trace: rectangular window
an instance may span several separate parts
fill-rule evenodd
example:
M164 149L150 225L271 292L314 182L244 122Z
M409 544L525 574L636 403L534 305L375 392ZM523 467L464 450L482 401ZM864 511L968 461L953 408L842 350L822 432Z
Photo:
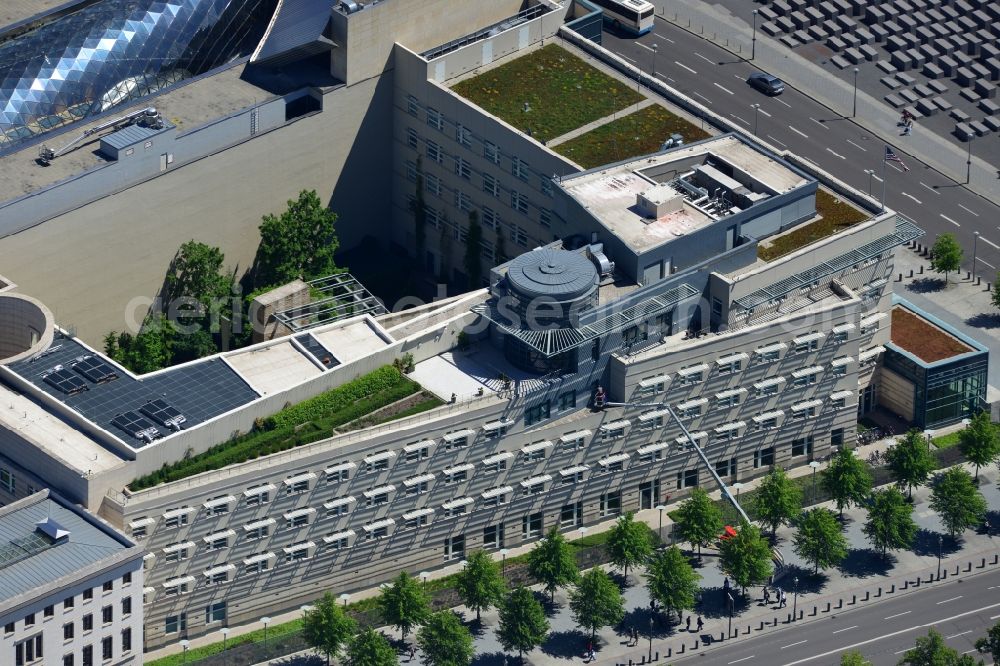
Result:
M512 157L511 162L512 174L516 177L522 180L528 180L530 174L530 170L526 162L522 161L517 157Z
M307 525L309 524L309 514L299 514L286 519L286 528L295 528Z
M526 197L517 191L511 191L511 207L523 214L528 214L528 201Z
M832 367L832 376L837 378L847 376L847 364L839 364Z
M269 503L270 499L270 489L266 490L260 490L246 495L246 506L250 507L263 505ZM254 488L259 488L266 487L270 484L261 484L247 489L252 492Z
M85 614L82 618L82 628L84 632L93 630L93 614Z
M173 634L186 631L186 612L183 612L177 615L167 615L165 622L165 634Z
M113 622L113 607L109 605L102 608L102 623L106 625Z
M471 166L469 162L460 157L455 157L455 174L460 177L466 180L471 180Z
M456 141L465 147L471 148L472 144L472 134L469 129L460 124L456 124Z
M122 583L123 585L127 585L131 584L132 580L132 573L130 572L126 572L122 577Z
M836 449L842 448L844 441L844 428L839 428L831 430L831 446Z
M10 494L14 494L16 487L16 480L14 474L8 470L0 468L0 488L1 488Z
M553 187L552 180L543 176L540 179L540 190L542 194L549 197L553 197Z
M482 207L482 223L485 228L491 229L500 234L500 219L492 209L487 207Z
M256 540L266 538L269 534L269 524L264 524L262 525L258 525L247 530L246 531L247 540Z
M456 191L456 205L462 212L468 212L473 209L474 205L470 196L464 192ZM464 227L459 230L461 242L466 242L467 238L466 239L467 232Z
M773 429L777 427L777 416L768 416L768 417L760 419L755 420L756 426L758 431L761 431Z
M441 164L443 159L442 153L437 143L427 139L425 149L427 158L432 161Z
M69 640L74 638L75 626L76 625L72 622L63 625L63 636L64 640Z
M817 373L813 372L799 376L793 378L793 387L799 388L815 384L817 380Z
M683 368L678 373L678 380L681 385L692 385L702 382L704 378L704 364L696 364L696 365Z
M102 650L102 658L105 660L111 660L113 657L113 641L112 637L106 637L101 640Z
M655 450L645 451L643 449L639 449L638 461L640 464L645 463L650 463L662 460L667 447L663 446L662 448L656 448Z
M417 495L426 492L429 488L428 481L422 480L410 484L406 486L406 495Z
M102 584L102 591L105 592L112 592L113 590L113 581L107 581Z
M62 661L63 666L74 666L74 655L71 653L63 656L63 663Z
M380 453L385 455L373 460L366 460L364 463L364 472L381 472L389 469L389 465L390 457L387 457L389 452L382 451L372 455L376 456Z
M226 617L226 601L219 601L206 606L205 613L205 623L208 624L225 621Z
M813 437L806 437L793 440L791 447L791 453L792 457L807 456L807 455L811 456L813 448Z
M383 505L389 503L389 495L388 491L382 491L368 495L366 504L370 507Z
M535 405L525 408L525 425L530 426L550 417L550 402L547 400Z
M132 610L132 597L125 597L121 599L121 611L123 616L127 616L131 614Z
M560 513L560 527L575 527L583 524L583 505L582 500L574 503L563 506Z
M287 563L299 561L303 561L309 559L309 548L299 548L297 549L285 552L285 562ZM386 536L387 532L387 528L381 528L379 529L386 531L379 536ZM373 535L374 531L369 533L369 538L379 538Z
M516 224L510 224L510 237L513 242L522 247L527 247L528 243L528 238L525 230Z
M538 512L522 517L522 539L530 539L535 538L541 535L543 526L543 514Z
M440 131L443 131L444 123L441 114L436 110L430 107L426 108L426 120L428 125Z
M775 382L773 383L761 384L756 386L756 393L757 397L766 397L775 395L779 392L780 382Z
M445 439L445 450L454 450L466 448L469 443L469 438L468 434L464 434L460 435L455 435L450 437L446 434Z
M178 514L174 514L164 520L164 528L176 528L188 525L188 512Z
M460 559L464 559L465 555L465 541L464 534L444 538L444 561L450 561Z
M547 228L551 226L551 212L547 209L539 209L539 224L542 226Z
M440 179L435 174L426 174L424 178L425 189L428 193L438 197L442 196L442 187Z
M54 605L49 605L44 608L43 613L43 617L47 618L54 616Z
M407 128L407 137L406 142L408 147L415 150L418 148L418 135L416 131L411 128Z
M452 484L459 483L465 483L468 479L468 469L459 469L450 471L446 470L446 483Z
M722 459L717 461L715 466L716 472L720 477L734 476L736 473L736 458L731 458L729 459Z
M31 627L35 625L35 614L31 613L26 615L24 619L24 627Z
M75 607L75 597L70 596L66 598L63 602L64 611Z
M122 652L125 653L130 652L132 648L132 643L131 628L126 628L122 630L121 635Z
M612 491L614 492L605 493L600 496L600 514L602 517L615 516L621 513L621 491Z
M326 469L325 472L327 483L338 483L348 481L350 478L350 472L353 467L348 462L343 462L336 466Z
M818 338L814 337L814 333L802 337L802 339L798 338L792 342L794 343L793 352L797 354L805 353L818 350Z
M36 662L41 662L43 658L43 647L42 634L38 634L15 644L15 666L26 666Z
M296 480L291 483L286 483L286 495L294 495L303 493L309 491L309 479L303 479L301 480Z
M89 601L93 599L93 588L86 588L82 593L82 599L85 601Z
M82 666L93 666L93 648L91 645L87 645L82 648Z
M500 188L498 183L494 177L487 173L483 173L483 191L495 197L500 197ZM492 227L492 223L488 226Z
M561 450L582 450L586 448L586 437L582 435L578 437L566 436L560 439L560 446Z
M572 390L561 394L558 397L559 410L562 411L575 408L576 406L576 391Z
M722 375L732 374L741 371L742 367L742 359L734 359L719 363L719 373Z
M227 535L222 537L214 538L207 542L206 550L210 551L220 550L228 548L229 541Z
M417 98L412 95L407 95L407 113L415 117L418 115L419 106Z
M490 141L486 140L484 143L483 156L489 161L495 164L499 164L500 160L500 152L498 146Z
M495 549L500 549L504 547L505 541L505 531L504 524L498 524L486 526L483 533L484 548Z
M755 353L755 363L771 363L779 360L781 352L786 346L782 343L777 343L764 346L758 348Z
M772 466L774 463L774 447L769 447L764 449L760 449L754 452L754 469L759 468Z
M698 469L689 469L681 472L677 472L676 477L676 488L679 489L689 488L698 486Z
M429 458L430 446L422 446L424 447L415 448L405 451L404 460L408 463L418 462Z
M263 572L268 570L270 565L270 559L259 559L245 565L245 572L248 574L254 574Z

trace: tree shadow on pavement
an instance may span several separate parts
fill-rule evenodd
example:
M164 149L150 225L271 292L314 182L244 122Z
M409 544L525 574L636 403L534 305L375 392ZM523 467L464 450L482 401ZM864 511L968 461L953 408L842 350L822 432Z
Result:
M937 556L939 552L939 537L940 539L940 552L942 556L948 556L957 552L962 549L962 543L957 539L951 536L937 531L925 529L919 529L916 535L910 549L915 554L921 556Z
M942 278L937 278L925 277L913 280L910 284L906 285L906 289L918 293L930 293L940 291L946 288L947 282Z
M978 328L987 329L1000 328L1000 314L994 313L980 313L966 319L965 323L970 326Z
M989 510L984 517L986 521L976 529L977 534L989 536L1000 533L997 528L1000 527L1000 510Z
M471 663L475 666L502 666L505 664L517 664L518 660L516 655L511 656L501 652L492 652L488 653L479 653L475 655Z
M294 655L289 657L272 659L269 663L275 666L325 666L326 662L326 658L314 654L312 655Z
M708 588L702 588L700 601L696 603L695 614L699 614L707 618L728 617L729 611L724 589L719 586ZM754 604L755 600L751 593L745 596L739 588L732 588L735 601L733 612L734 616L738 615Z
M582 655L586 652L586 648L590 635L578 629L571 630L550 632L547 638L540 647L543 653L551 656L571 659ZM595 651L599 647L600 640L598 639Z
M623 619L614 629L619 636L626 638L632 629L638 629L641 637L648 637L650 630L650 619L653 619L652 630L654 638L665 638L675 635L680 629L676 622L676 615L672 613L669 620L665 610L653 611L647 607L636 607L626 613Z
M838 567L839 572L846 577L864 578L877 575L884 576L893 568L897 561L893 554L888 554L884 559L880 552L870 548L850 549L847 556Z
M793 592L795 588L793 580L798 577L798 585L797 589L799 594L816 594L822 591L829 581L829 577L823 572L814 573L812 569L806 569L795 564L788 564L785 569L786 573L782 578L783 588L787 595Z
M538 590L533 592L535 599L540 603L547 618L554 618L560 611L561 607L558 602L553 602L549 594L544 591Z

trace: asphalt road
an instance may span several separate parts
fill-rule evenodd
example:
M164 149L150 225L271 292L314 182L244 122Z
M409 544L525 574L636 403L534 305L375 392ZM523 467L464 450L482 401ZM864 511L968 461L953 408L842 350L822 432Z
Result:
M691 654L688 658L671 662L681 664L695 662L710 665L772 666L823 665L838 664L843 651L858 650L875 666L897 665L904 652L913 647L918 636L925 636L931 627L943 634L948 645L961 653L972 653L987 664L992 663L987 655L979 655L974 648L975 641L1000 619L1000 570L985 574L924 586L919 591L891 597L886 601L859 605L857 610L833 613L818 620L807 618L801 624L758 636L735 639L728 645Z
M881 198L884 142L858 125L814 101L807 92L788 88L778 97L768 97L747 86L746 79L757 68L729 52L658 17L653 32L640 38L620 37L605 31L602 45L645 71L654 73L664 82L781 149L788 149L862 191L870 191L876 199ZM905 143L910 137L901 137L891 147L910 169L906 172L893 162L886 166L885 204L912 219L927 232L923 244L932 244L936 234L953 233L965 250L964 268L971 270L975 231L981 234L976 244L977 273L992 282L1000 268L1000 208L931 169L906 152ZM885 128L888 136L898 135L897 127Z

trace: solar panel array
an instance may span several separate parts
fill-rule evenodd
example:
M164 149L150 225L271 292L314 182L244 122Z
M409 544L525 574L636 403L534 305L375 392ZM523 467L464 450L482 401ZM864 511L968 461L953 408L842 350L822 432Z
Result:
M141 412L161 425L175 430L179 430L181 426L186 420L185 416L178 410L160 398L147 403L140 408Z
M118 372L108 364L99 358L93 355L87 355L79 358L71 367L91 381L95 383L102 383L118 379Z
M150 442L162 435L158 429L140 413L133 411L128 411L117 415L112 420L112 424L136 439L143 441Z
M62 392L68 395L74 395L82 391L89 390L86 381L77 375L66 369L61 365L56 365L48 373L44 375L44 380Z

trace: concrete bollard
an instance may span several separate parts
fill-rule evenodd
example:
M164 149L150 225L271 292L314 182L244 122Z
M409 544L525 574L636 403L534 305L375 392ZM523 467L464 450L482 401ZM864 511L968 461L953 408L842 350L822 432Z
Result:
M919 587L921 583L921 578L919 575L915 583L915 587Z
M786 624L790 623L792 620L792 615L791 613L787 613L786 616Z
M798 612L798 619L803 619L805 615L805 611L804 609L800 609Z
M979 567L980 568L985 568L986 564L986 558L984 557L982 557L981 564Z
M877 598L881 597L882 595L882 588L880 585L877 590L876 597Z
M967 572L971 572L972 568L972 563L968 561L967 566L965 571Z
M864 599L862 600L864 601L868 601L870 597L870 592L866 590Z
M921 274L921 276L924 272L924 267L921 265L919 268L919 274Z
M659 661L660 655L659 650L658 650L654 653L655 655L654 661ZM696 650L697 648L697 640L696 642Z
M895 592L895 584L893 583L889 591L890 594Z
M980 286L981 284L981 276L977 276L977 283L976 281L977 286Z
M779 618L775 617L773 619L773 626L778 626L778 619Z
M954 575L959 575L960 571L960 566L958 565L956 565L956 567Z
M838 604L836 608L837 609L839 609L843 607L843 599L838 599Z
M946 580L948 576L948 572L946 568L943 572L941 580Z
M813 608L813 610L811 616L816 616L818 613L818 607L814 605Z
M667 649L666 655L665 656L666 658L670 658L672 655L672 648L668 646Z
M827 602L825 611L823 612L829 612L831 609L831 602Z
M987 282L985 291L991 291L992 287L990 282Z
M971 281L971 273L972 272L968 271L966 273L966 279L970 279Z
M914 277L914 273L913 269L910 269L908 278L912 278Z
M759 630L761 631L764 629L765 623L766 622L762 621L761 620Z
M995 554L994 557L992 564L995 565L1000 561L1000 554Z
M686 646L684 643L682 643L679 649L678 654L684 654Z
M747 635L750 635L751 631L751 626L752 625L748 624L747 629Z
M909 581L904 579L903 584L901 589L904 590L908 589L909 585Z

